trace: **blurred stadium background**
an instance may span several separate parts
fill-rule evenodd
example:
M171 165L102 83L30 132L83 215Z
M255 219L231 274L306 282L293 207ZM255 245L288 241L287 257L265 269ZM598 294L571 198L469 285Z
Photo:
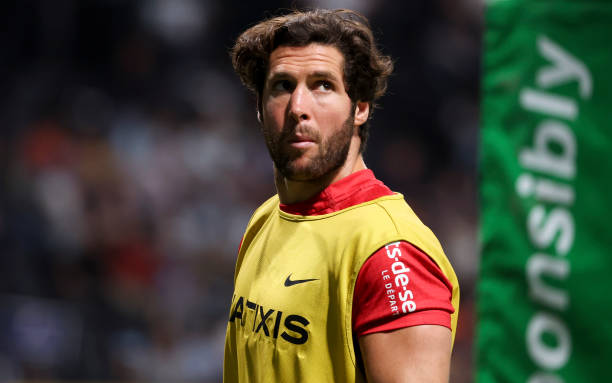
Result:
M240 1L154 0L24 0L1 4L0 107L0 381L45 380L203 382L220 382L224 334L231 295L234 262L241 235L254 208L274 192L270 161L258 131L253 100L234 75L227 52L241 30L281 8L298 7L353 8L369 16L383 51L396 59L396 71L374 117L366 162L393 190L402 192L421 218L437 233L460 278L462 290L461 314L452 368L452 382L472 381L473 293L477 266L476 223L476 175L482 3L477 0L397 1L383 0Z

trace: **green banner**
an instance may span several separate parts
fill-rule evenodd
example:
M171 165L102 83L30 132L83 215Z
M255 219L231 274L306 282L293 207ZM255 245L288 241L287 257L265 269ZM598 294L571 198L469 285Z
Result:
M531 1L500 0L487 2L484 44L480 187L481 209L481 268L478 289L477 358L476 381L482 383L519 382L542 383L611 381L612 351L612 181L612 1L567 0Z

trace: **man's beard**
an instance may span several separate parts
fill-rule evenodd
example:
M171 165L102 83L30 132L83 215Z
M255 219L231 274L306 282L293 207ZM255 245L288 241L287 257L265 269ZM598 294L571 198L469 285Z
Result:
M270 155L278 172L287 179L295 181L310 181L315 180L327 175L341 167L345 162L348 154L354 129L354 116L350 114L343 124L341 129L334 133L327 140L321 140L321 136L318 132L312 131L301 131L318 144L318 153L310 159L306 166L299 165L295 162L303 157L304 152L288 147L289 138L293 135L296 128L290 129L285 129L278 136L274 136L264 127L263 132Z

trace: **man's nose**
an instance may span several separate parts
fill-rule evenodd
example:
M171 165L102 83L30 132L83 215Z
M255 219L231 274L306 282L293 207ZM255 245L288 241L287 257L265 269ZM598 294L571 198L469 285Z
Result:
M289 106L289 116L297 122L305 121L311 119L310 113L310 109L312 101L312 96L309 91L306 87L301 85L296 87L293 91L291 95Z

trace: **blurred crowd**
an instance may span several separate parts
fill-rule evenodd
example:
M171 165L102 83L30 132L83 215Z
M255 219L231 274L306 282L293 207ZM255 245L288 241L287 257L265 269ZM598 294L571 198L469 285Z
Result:
M437 233L462 283L462 302L451 382L470 382L472 376L473 288L478 266L476 184L481 6L477 0L451 0L398 2L357 0L267 1L254 2L190 0L64 0L56 2L25 0L2 7L0 116L0 380L56 380L181 381L220 382L224 335L232 289L234 263L241 235L254 208L274 193L271 164L257 125L253 100L232 72L227 51L241 30L281 8L298 7L353 8L368 15L383 51L396 59L396 72L391 79L389 91L374 114L366 158L367 165L394 190L403 193L424 222Z

